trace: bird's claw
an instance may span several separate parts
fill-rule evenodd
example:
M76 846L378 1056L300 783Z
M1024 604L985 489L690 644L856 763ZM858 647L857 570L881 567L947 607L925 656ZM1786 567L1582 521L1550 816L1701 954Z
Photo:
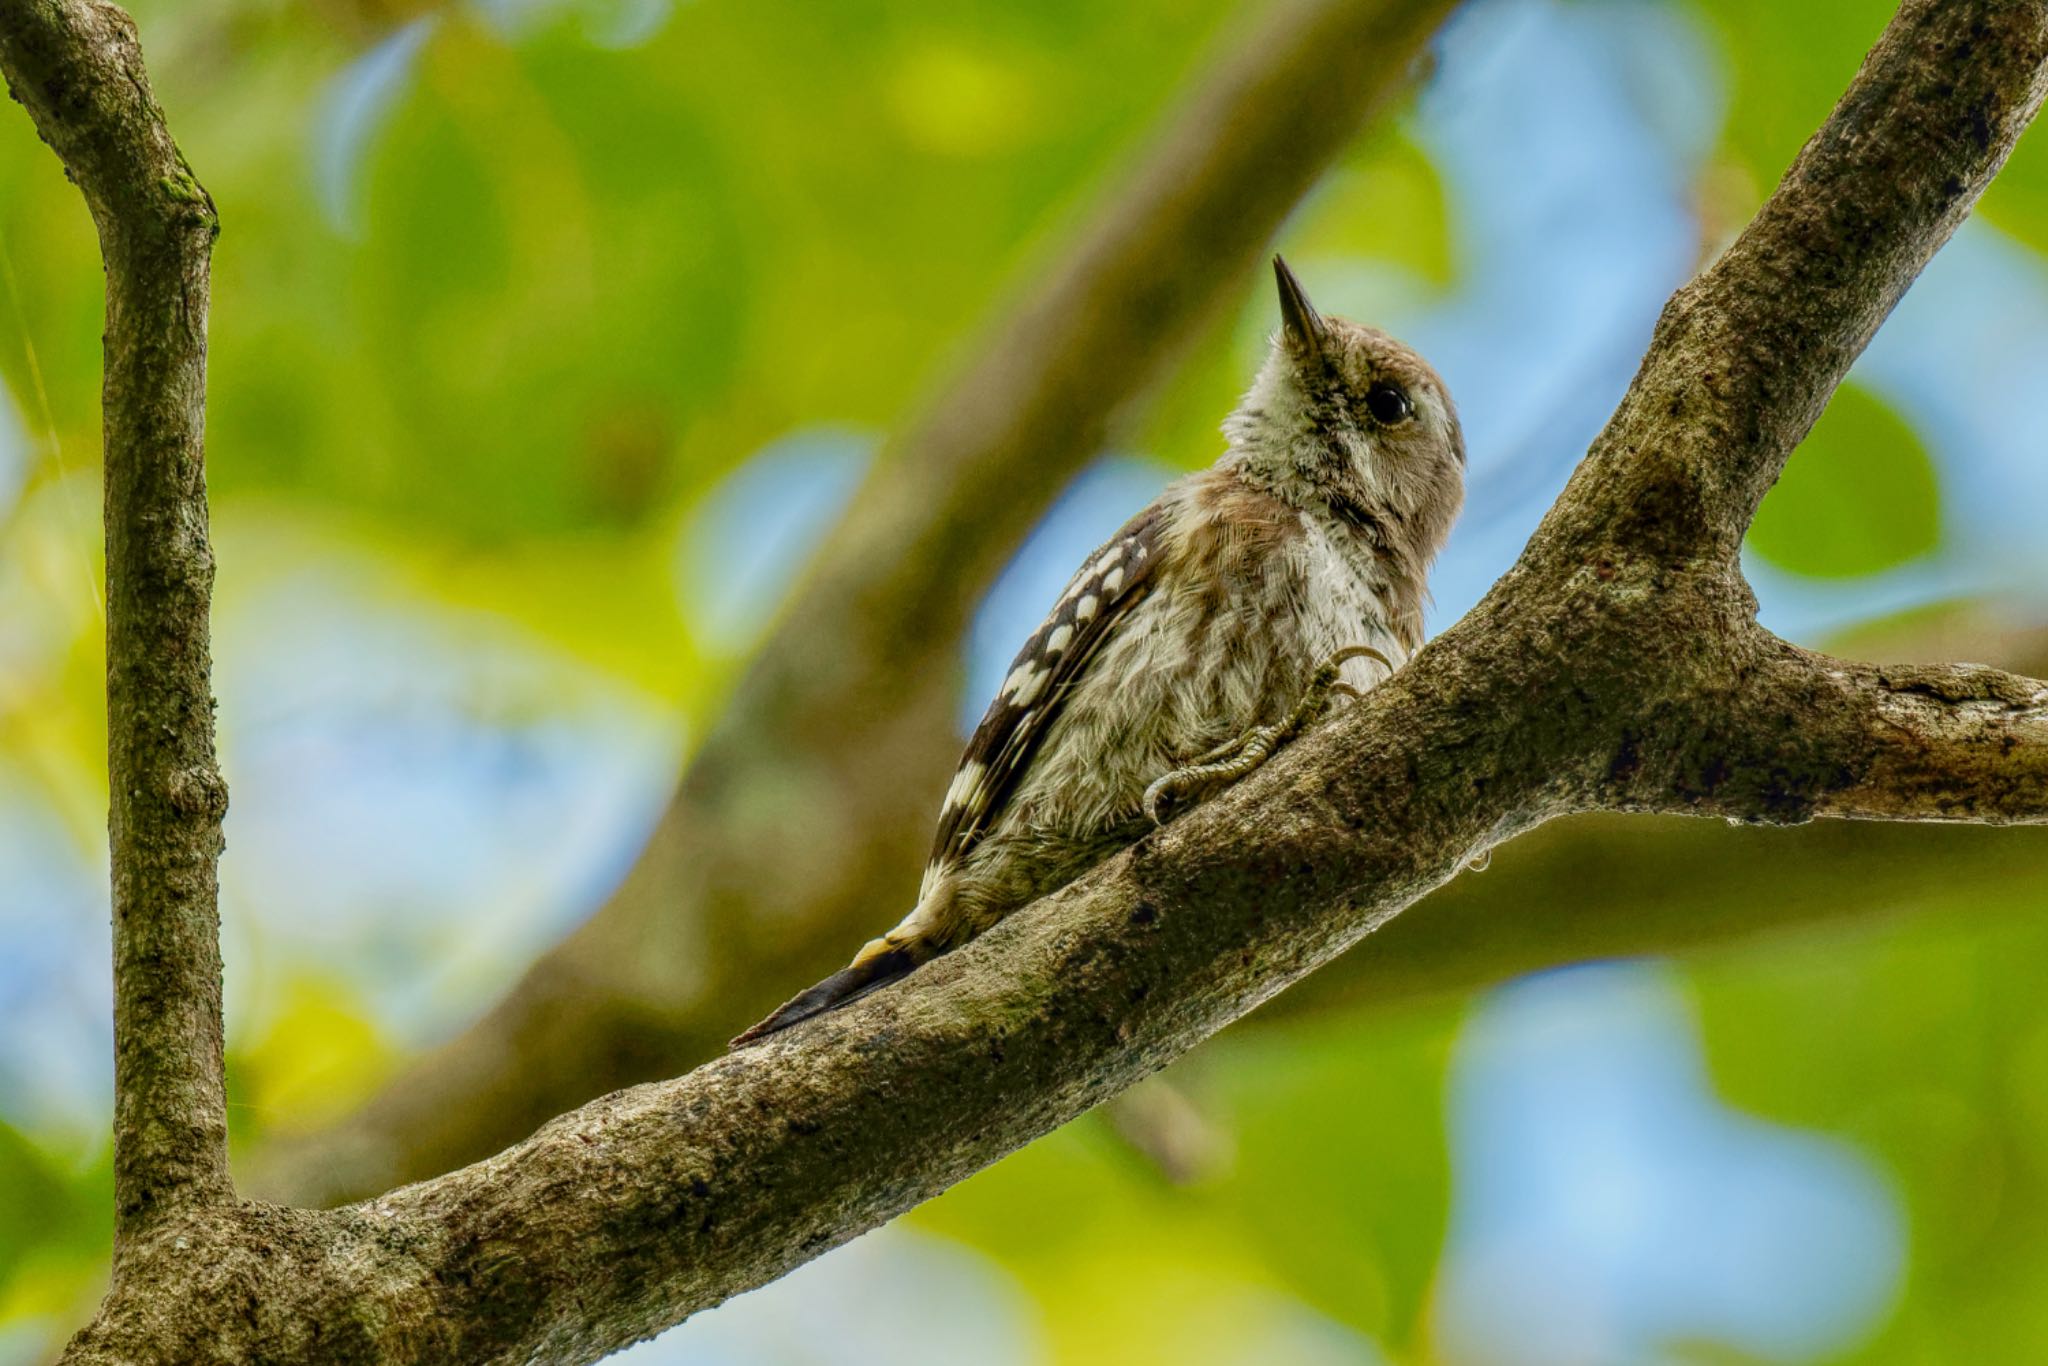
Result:
M1143 811L1155 826L1165 824L1192 797L1197 801L1208 793L1243 777L1264 762L1285 738L1276 726L1260 726L1210 754L1220 756L1174 770L1153 781L1144 792Z

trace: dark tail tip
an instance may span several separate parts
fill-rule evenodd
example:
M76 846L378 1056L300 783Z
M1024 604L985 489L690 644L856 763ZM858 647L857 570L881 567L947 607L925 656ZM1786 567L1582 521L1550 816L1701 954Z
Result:
M816 1015L844 1006L909 974L920 962L907 947L893 947L852 964L792 998L758 1023L732 1039L728 1047L736 1050Z

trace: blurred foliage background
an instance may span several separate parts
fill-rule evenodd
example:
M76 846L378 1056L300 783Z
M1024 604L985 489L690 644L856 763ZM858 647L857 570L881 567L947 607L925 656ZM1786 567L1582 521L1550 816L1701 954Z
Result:
M411 1051L462 1027L602 898L632 861L690 748L888 429L1017 270L1065 229L1227 19L1223 0L896 0L220 0L205 7L135 0L159 95L226 223L216 262L210 453L219 564L216 679L232 806L223 874L234 1126L243 1153L342 1116ZM2037 1362L2048 1342L2048 928L2035 878L1967 899L1892 896L1881 864L1839 869L1843 913L1824 928L1666 960L1596 963L1377 1014L1333 1004L1228 1033L1122 1107L1068 1127L892 1226L633 1352L646 1362ZM1740 226L1838 94L1891 9L1880 0L1473 0L1455 18L1415 99L1333 165L1279 242L1326 309L1387 324L1435 359L1461 401L1473 453L1471 506L1437 577L1436 624L1455 618L1507 565L1624 387L1665 295ZM99 270L87 215L24 117L0 121L0 1361L39 1359L92 1304L107 1256L110 1112L97 468ZM1757 520L1747 556L1767 624L1797 639L1953 640L2042 618L2048 500L2048 150L2036 134L1876 341ZM1241 307L1024 545L962 647L964 725L1071 564L1176 471L1205 463L1272 320L1263 278L1246 278Z

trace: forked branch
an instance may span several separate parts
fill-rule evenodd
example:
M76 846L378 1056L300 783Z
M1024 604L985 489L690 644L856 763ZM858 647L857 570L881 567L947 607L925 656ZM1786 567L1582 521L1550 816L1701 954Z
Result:
M1358 940L1496 842L1569 811L1673 805L1765 822L1838 814L2042 820L2042 684L1970 671L1885 671L1805 657L1759 630L1733 555L1755 503L1864 342L1991 177L2040 101L2048 54L2048 0L1907 0L1845 97L1741 243L1671 303L1632 391L1519 562L1474 611L1361 701L1231 790L895 988L675 1080L621 1091L558 1118L498 1157L336 1212L192 1203L134 1234L112 1296L69 1355L78 1362L262 1354L275 1361L590 1360L775 1276L913 1205L1139 1079Z

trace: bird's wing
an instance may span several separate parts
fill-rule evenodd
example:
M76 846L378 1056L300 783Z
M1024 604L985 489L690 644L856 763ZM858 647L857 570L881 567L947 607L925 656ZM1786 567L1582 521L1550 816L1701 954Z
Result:
M952 868L973 848L1000 812L1040 742L1090 662L1121 621L1151 588L1153 571L1160 557L1159 533L1165 517L1156 503L1132 519L1092 555L1066 588L1055 607L1022 649L968 744L946 797L926 875L927 892L935 877Z

